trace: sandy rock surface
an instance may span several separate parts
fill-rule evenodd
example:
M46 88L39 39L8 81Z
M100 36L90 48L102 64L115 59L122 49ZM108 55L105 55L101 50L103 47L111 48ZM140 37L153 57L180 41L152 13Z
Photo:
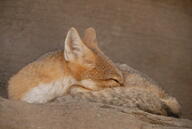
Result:
M192 129L192 121L185 119L179 119L168 117L155 115L147 113L137 110L126 108L127 109L97 103L93 103L85 101L78 101L68 96L64 102L59 104L53 103L45 104L41 105L29 104L22 102L11 101L6 99L0 98L0 128L3 129Z

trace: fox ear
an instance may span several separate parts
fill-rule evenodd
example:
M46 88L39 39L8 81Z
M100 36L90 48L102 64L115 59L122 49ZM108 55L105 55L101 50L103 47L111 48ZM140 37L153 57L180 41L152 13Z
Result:
M87 65L91 64L91 65L93 64L93 60L91 50L90 51L87 47L82 41L76 29L75 28L71 28L68 32L65 40L64 57L66 61L80 63L84 65L85 63Z
M88 47L93 49L98 47L97 42L96 36L96 32L94 28L90 27L85 30L85 31L83 40L87 46Z
M77 59L79 57L83 56L84 50L84 46L78 33L76 29L74 28L72 28L68 31L65 41L64 56L66 61L73 61Z

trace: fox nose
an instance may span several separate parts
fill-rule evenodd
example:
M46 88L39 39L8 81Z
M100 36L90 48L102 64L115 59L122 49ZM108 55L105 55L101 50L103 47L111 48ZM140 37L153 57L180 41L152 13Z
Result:
M119 82L120 86L124 86L124 79L122 77L122 80L121 78Z
M118 81L118 82L120 86L124 86L124 78L120 76L115 79Z
M124 86L124 83L120 83L120 86Z
M120 72L118 79L119 78L118 80L120 85L120 86L124 86L124 77L122 73Z

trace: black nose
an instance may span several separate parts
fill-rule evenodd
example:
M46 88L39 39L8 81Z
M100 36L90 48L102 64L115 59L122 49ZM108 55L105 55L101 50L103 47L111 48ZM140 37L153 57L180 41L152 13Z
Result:
M120 86L124 86L124 83L120 83L119 82Z
M119 82L120 84L120 86L124 86L124 78L122 77Z

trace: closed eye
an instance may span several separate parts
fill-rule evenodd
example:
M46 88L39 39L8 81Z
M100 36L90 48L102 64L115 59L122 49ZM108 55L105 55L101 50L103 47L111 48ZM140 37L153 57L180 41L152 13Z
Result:
M119 83L119 81L117 79L111 78L106 80L110 81L111 81L111 80L116 82Z
M113 78L109 78L109 79L106 80L109 81L113 81L117 83L121 86L123 86L123 82L122 84L119 80Z

